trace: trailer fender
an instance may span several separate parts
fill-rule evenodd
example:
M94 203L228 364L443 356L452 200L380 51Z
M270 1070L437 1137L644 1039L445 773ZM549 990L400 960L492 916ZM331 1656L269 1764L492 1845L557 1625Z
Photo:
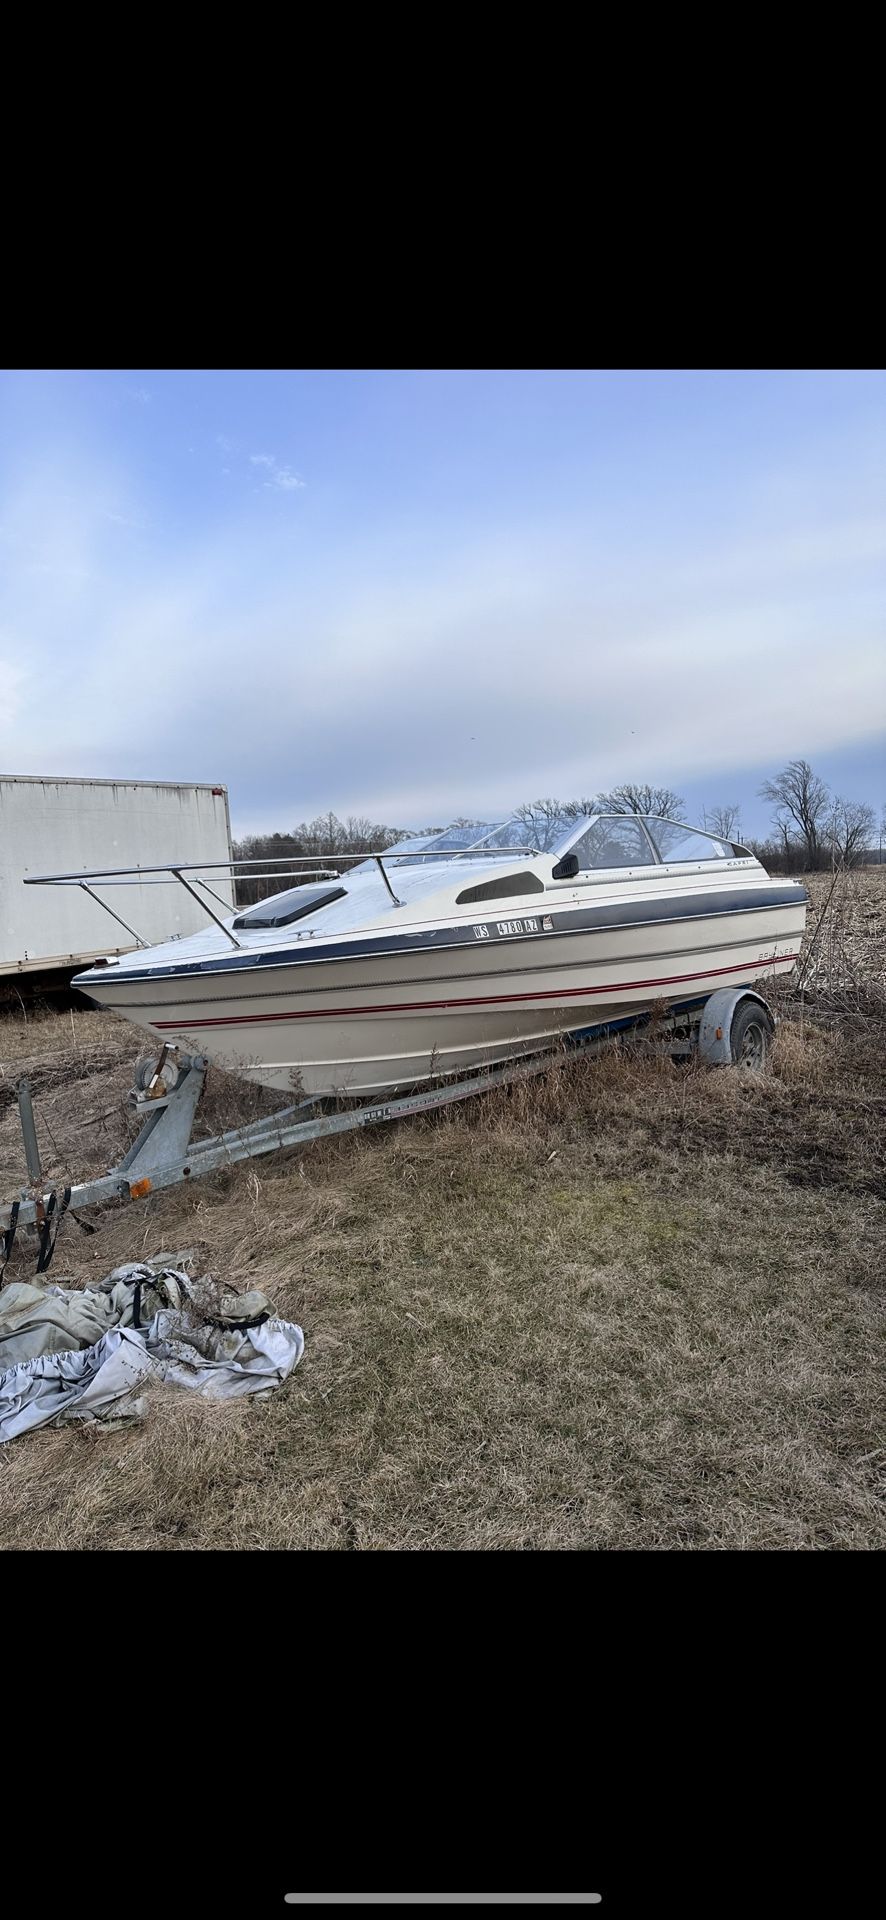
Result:
M749 1002L756 1003L763 1009L774 1031L777 1018L763 996L746 988L724 988L714 991L703 1007L698 1033L698 1048L700 1056L708 1065L728 1065L732 1063L732 1026L738 1009Z

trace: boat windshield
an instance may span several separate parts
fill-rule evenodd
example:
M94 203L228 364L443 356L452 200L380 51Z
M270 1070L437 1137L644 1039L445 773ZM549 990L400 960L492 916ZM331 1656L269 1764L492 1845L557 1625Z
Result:
M583 816L555 808L527 806L508 818L493 823L477 820L469 822L459 821L437 832L405 838L384 851L384 862L431 866L432 861L423 859L424 854L434 855L434 862L443 853L480 852L488 849L491 856L497 851L555 852L572 840L583 821ZM352 871L356 872L369 871L375 864L370 858Z
M419 864L422 852L431 852L436 856L449 851L457 852L480 845L489 837L494 843L497 833L496 827L488 822L475 821L456 823L437 833L413 837L395 844L385 855L386 860L407 859L410 864Z
M644 823L655 844L662 861L668 863L705 861L733 857L733 844L697 829L661 818L649 817Z
M560 855L568 850L577 853L581 868L652 866L656 862L693 862L731 857L734 849L728 842L681 824L651 817L641 820L633 815L605 816L563 808L550 801L523 806L516 813L496 823L460 820L441 830L404 837L382 852L385 863L394 866L434 866L445 853L486 852L494 859L496 851ZM372 856L351 869L352 875L376 870L376 858Z
M488 844L531 851L554 851L573 838L581 821L582 816L559 810L549 810L542 807L527 806L492 830L488 837Z

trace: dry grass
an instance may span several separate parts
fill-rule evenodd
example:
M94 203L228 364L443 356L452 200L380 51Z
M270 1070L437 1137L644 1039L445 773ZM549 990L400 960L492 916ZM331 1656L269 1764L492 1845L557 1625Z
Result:
M415 1123L326 1141L103 1216L91 1240L67 1224L51 1277L85 1280L140 1254L190 1245L223 1280L258 1285L306 1331L306 1355L286 1389L264 1402L217 1406L159 1389L145 1425L128 1432L43 1432L4 1447L0 1539L16 1548L702 1549L875 1549L886 1545L886 1379L882 1362L886 1204L886 1050L875 1017L811 1000L783 1017L769 1076L710 1073L625 1049ZM65 1014L1 1023L5 1086L30 1067L46 1159L78 1175L112 1157L129 1124L120 1108L135 1051L132 1032L106 1016ZM21 1180L15 1112L0 1113L0 1178L7 1193ZM216 1078L210 1130L244 1115L236 1085ZM883 949L871 939L871 977L876 980ZM874 910L886 898L874 873Z
M810 900L803 957L797 978L817 1009L829 1008L841 1014L886 1020L886 865L845 872L815 874L806 879Z

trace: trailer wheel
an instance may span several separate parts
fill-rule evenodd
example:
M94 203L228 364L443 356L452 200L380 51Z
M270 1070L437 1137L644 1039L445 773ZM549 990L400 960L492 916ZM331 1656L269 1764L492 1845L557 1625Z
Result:
M774 1027L772 1020L767 1010L759 1001L748 999L741 1003L736 1010L732 1020L730 1034L730 1046L732 1063L738 1067L760 1072L767 1068Z

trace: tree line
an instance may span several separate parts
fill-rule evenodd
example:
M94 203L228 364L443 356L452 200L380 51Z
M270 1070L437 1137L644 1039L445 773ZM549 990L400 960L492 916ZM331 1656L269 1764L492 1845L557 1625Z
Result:
M383 849L408 836L409 831L373 822L366 816L349 816L344 822L331 812L300 822L289 833L276 832L266 835L250 835L233 842L232 850L235 861L261 863L256 875L242 874L236 880L237 905L252 904L287 885L291 877L314 870L310 856L328 858L330 871L343 871L349 862L336 861L336 856L360 854ZM274 863L282 876L276 888L273 881Z
M772 834L765 840L743 838L740 805L728 803L703 808L699 825L717 838L752 851L766 866L780 872L809 871L835 866L852 867L870 858L882 859L886 835L886 802L879 823L872 806L834 793L805 759L792 760L772 779L765 781L758 792L773 805ZM558 817L597 812L634 813L686 821L685 801L675 791L666 788L625 783L612 790L575 801L538 800L517 810L520 816L544 834L546 823Z
M796 759L760 788L760 796L773 805L773 834L767 842L753 845L754 853L777 871L813 871L834 866L854 867L873 855L880 859L886 832L886 803L878 826L873 806L834 793L805 759Z
M794 760L760 788L761 797L773 804L772 831L766 840L743 840L739 805L727 803L705 808L698 824L717 837L738 846L747 846L766 866L777 872L809 871L834 865L854 866L870 856L881 857L886 838L886 803L878 826L873 807L834 794L805 760ZM387 848L414 834L439 832L448 824L484 826L468 819L408 828L386 825L358 815L342 820L332 811L296 825L290 832L247 836L233 843L234 859L261 863L256 871L261 877L242 875L237 881L238 905L249 904L286 885L290 875L310 872L310 856L328 858L330 871L345 871L347 863L336 856L363 854ZM610 790L566 801L546 797L527 802L514 811L536 834L536 844L543 848L563 820L591 813L642 814L686 822L685 801L672 789L646 784L623 783ZM279 882L273 881L274 862L278 862Z

